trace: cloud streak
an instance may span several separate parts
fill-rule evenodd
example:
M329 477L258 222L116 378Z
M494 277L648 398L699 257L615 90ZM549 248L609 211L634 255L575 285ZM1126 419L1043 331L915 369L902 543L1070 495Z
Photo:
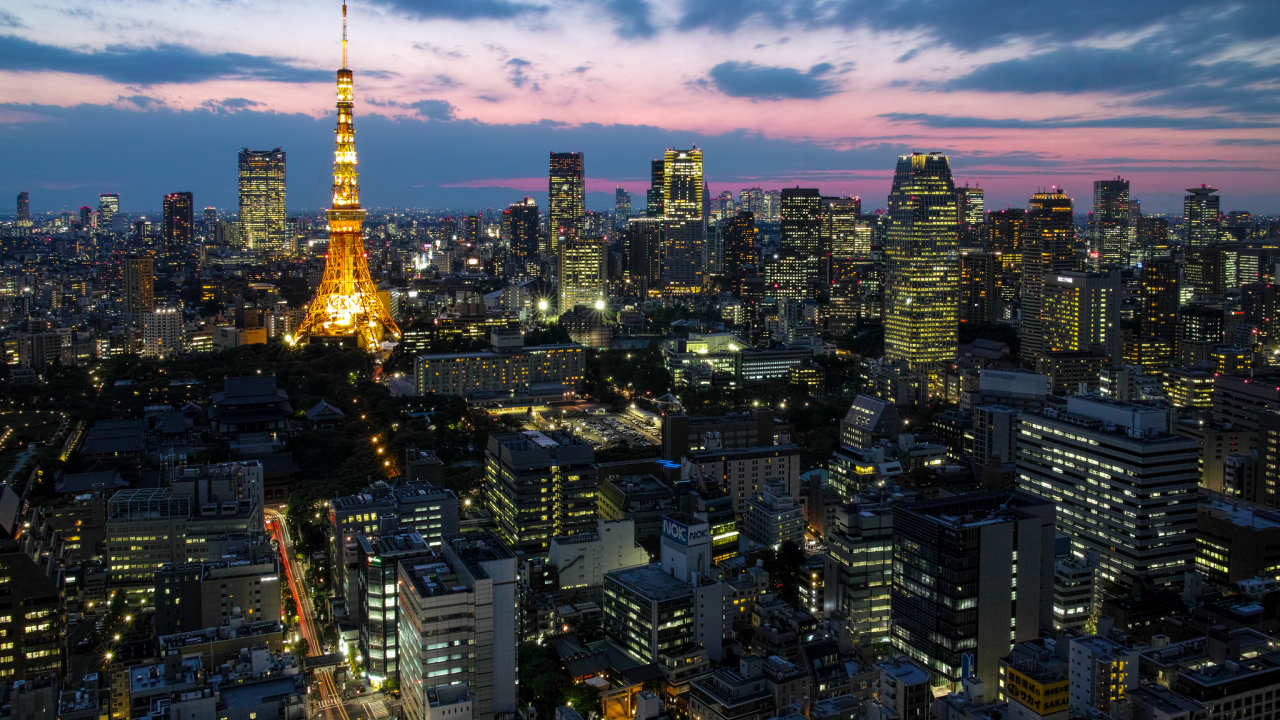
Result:
M12 35L0 36L0 68L11 71L30 72L50 71L95 76L121 83L145 86L168 83L185 84L227 78L276 82L315 82L332 80L331 72L297 67L284 60L267 56L236 53L207 54L182 45L162 44L152 47L139 47L112 45L100 51L80 51L34 42Z
M787 99L816 99L829 96L839 91L837 85L826 77L834 68L830 63L814 64L806 73L793 68L764 66L749 62L727 61L718 64L711 69L704 83L729 96L773 101Z

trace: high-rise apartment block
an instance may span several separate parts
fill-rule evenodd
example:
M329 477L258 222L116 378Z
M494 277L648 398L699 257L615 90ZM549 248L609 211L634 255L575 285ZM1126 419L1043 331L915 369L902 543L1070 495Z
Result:
M536 201L526 196L522 201L513 203L504 211L503 224L511 252L518 262L527 262L537 254L539 246L539 210Z
M663 222L660 218L648 217L638 218L631 219L624 234L623 242L626 255L627 275L634 295L643 299L660 290L662 279L662 270Z
M890 223L885 249L887 268L887 286L885 292L885 357L892 361L907 361L913 370L933 370L955 358L958 338L959 271L956 193L948 158L940 153L914 154L899 158L888 203Z
M614 225L615 229L624 228L632 212L632 195L621 186L617 186L615 193L615 208Z
M127 324L136 329L140 329L145 314L155 310L154 289L154 260L149 256L128 256L121 261L124 308Z
M164 195L163 206L163 239L166 246L173 247L179 247L191 244L194 240L194 207L193 196L191 192L176 192Z
M30 221L30 215L29 194L26 190L17 194L16 207L16 219L19 221Z
M148 357L164 357L181 354L184 349L183 316L180 308L172 307L157 307L151 311L142 314L142 326L143 342L142 355Z
M286 248L288 240L285 224L286 216L286 153L280 148L264 151L256 151L245 148L240 151L238 164L239 186L239 224L248 247L255 250L276 251Z
M732 217L722 222L724 257L724 274L736 278L745 266L757 267L759 262L756 246L758 235L754 214L748 211L741 211Z
M1100 558L1099 576L1107 580L1128 584L1144 579L1158 585L1180 584L1194 559L1199 447L1196 440L1168 433L1168 409L1105 399L1097 396L1071 396L1065 409L1051 408L1022 415L1017 450L1017 484L1020 490L1054 503L1058 509L1058 530L1071 538L1073 553L1080 556L1092 549ZM1110 464L1089 461L1093 458L1108 458Z

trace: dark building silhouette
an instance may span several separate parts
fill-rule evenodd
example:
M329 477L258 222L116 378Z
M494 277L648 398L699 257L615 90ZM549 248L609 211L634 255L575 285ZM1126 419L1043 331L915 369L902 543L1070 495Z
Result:
M166 245L173 246L187 245L194 241L194 209L193 194L189 192L176 192L164 195L163 206L163 239Z
M17 203L16 208L17 220L22 221L30 219L29 200L29 193L24 191L17 194Z
M724 244L724 273L731 277L737 276L743 266L756 266L758 262L756 247L758 231L755 225L754 214L748 211L741 211L725 223L723 230Z

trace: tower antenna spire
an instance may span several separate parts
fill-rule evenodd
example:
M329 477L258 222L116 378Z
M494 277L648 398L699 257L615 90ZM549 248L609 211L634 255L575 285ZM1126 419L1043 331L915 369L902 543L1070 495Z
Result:
M342 67L347 68L348 61L347 52L347 5L345 0L344 1L342 7L343 26L342 39Z

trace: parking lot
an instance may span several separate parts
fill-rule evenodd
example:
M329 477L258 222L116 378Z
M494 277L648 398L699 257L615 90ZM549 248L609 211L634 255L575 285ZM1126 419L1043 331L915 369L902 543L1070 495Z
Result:
M660 439L657 431L645 427L629 416L613 414L572 413L558 418L552 415L535 416L534 427L539 430L568 429L597 447L611 447L615 446L644 447L660 444Z

